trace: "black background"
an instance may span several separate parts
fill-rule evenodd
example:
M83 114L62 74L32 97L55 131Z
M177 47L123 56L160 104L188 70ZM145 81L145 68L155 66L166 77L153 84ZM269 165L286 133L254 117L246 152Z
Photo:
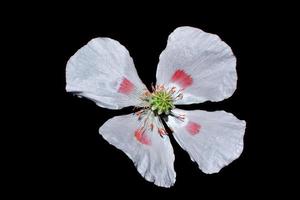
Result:
M21 159L22 169L16 168L22 178L19 186L25 186L27 192L46 196L62 194L67 196L94 195L102 199L104 194L134 197L149 197L153 195L175 197L179 194L201 197L208 196L239 197L240 192L244 195L255 195L262 191L269 191L267 186L274 186L272 190L282 183L278 180L283 174L278 168L278 163L275 158L284 159L282 154L275 153L276 144L274 139L278 139L279 133L271 129L278 121L273 121L274 113L271 93L279 91L285 92L272 81L279 71L279 59L273 62L277 55L271 52L277 37L273 33L286 25L285 21L277 18L271 8L267 13L265 7L249 6L213 9L207 10L206 6L194 4L162 7L159 4L151 7L146 4L136 8L134 4L116 8L112 5L91 5L74 10L67 7L45 6L19 17L20 25L15 28L23 34L16 34L16 39L25 42L20 48L26 53L23 60L28 60L29 77L20 73L25 89L18 94L29 97L23 100L26 112L22 112L19 117L24 124L29 125L32 133L25 137L31 140L24 151L16 150ZM217 110L225 110L246 121L247 125L244 141L244 150L240 158L221 170L219 174L207 175L202 173L185 152L171 139L175 155L175 168L177 176L175 185L171 189L160 188L144 180L136 170L132 162L124 153L110 145L98 134L98 129L105 121L114 116L130 113L133 108L127 108L120 110L110 110L98 107L92 102L84 98L80 99L65 92L65 69L68 59L80 48L94 37L109 37L117 40L127 48L132 56L140 78L149 87L151 83L155 83L155 76L159 55L166 45L168 35L179 26L192 26L220 36L232 49L237 58L238 88L232 97L224 101L215 103L208 102L196 105L181 107L189 110L200 109L212 111ZM27 113L34 116L34 120L27 117Z

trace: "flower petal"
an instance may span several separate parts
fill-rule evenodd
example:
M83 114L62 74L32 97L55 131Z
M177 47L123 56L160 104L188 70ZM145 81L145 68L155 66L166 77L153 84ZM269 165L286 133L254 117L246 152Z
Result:
M220 101L231 96L234 92L236 88L237 77L236 70L236 59L230 47L216 35L208 33L196 28L190 27L179 27L169 36L166 49L161 53L156 75L158 84L170 85L168 87L176 86L184 90L183 93L183 99L177 101L176 104L183 104L200 103L208 100L211 101Z
M139 78L132 59L129 54L126 48L117 41L109 38L96 38L93 39L75 53L68 61L66 71L66 83L67 81L66 90L69 92L73 92L79 96L83 96L95 101L96 104L102 107L113 109L118 109L129 106L138 105L140 101L139 97L143 90L147 90L145 86Z
M209 112L200 110L188 111L178 109L174 109L174 113L177 115L185 115L184 121L180 121L178 118L170 117L167 123L173 131L174 136L179 145L188 152L192 160L197 162L200 169L205 173L217 173L224 167L239 157L243 149L243 138L246 125L245 121L237 119L233 114L222 111Z
M110 119L99 129L99 132L108 142L124 152L134 163L139 173L147 180L159 186L166 187L172 186L175 182L176 176L173 164L175 159L172 147L168 136L161 137L157 131L157 129L150 130L150 128L144 132L140 131L140 127L144 121L139 121L136 115L130 114L115 117Z

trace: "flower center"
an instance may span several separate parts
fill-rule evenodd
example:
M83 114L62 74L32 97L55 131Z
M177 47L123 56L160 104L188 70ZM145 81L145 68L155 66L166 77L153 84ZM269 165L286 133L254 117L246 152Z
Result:
M149 99L150 107L151 109L154 113L159 115L164 114L168 115L172 109L174 109L172 94L165 90L155 90L151 95Z
M144 131L148 129L152 131L157 128L157 132L162 136L168 134L164 127L162 120L163 115L171 115L183 121L184 117L185 116L173 114L171 109L175 109L174 102L183 98L182 90L180 88L178 91L176 87L169 88L165 88L164 85L157 85L152 87L152 94L148 90L143 92L140 98L142 100L140 104L137 108L142 108L135 112L135 115L138 116L138 120L143 122L139 128L140 133L144 133Z

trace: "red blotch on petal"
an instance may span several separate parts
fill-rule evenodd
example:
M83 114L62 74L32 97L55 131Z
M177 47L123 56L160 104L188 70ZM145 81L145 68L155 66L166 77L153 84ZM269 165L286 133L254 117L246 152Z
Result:
M151 145L151 141L150 140L147 136L143 130L139 129L138 128L135 132L135 138L141 143L147 145Z
M189 133L192 135L195 135L199 133L201 128L201 125L195 122L190 121L186 126L186 129L188 132Z
M126 78L124 77L119 87L118 91L119 93L128 94L132 92L134 88L134 84Z
M190 86L191 84L192 86L193 81L192 77L183 70L176 70L171 79L171 81L176 83L180 85L182 88L183 89L184 89Z

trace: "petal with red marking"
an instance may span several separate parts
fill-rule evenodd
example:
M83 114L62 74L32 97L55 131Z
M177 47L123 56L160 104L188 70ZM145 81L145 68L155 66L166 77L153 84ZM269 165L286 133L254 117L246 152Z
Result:
M104 125L100 127L99 132L103 137L106 140L112 145L121 150L133 161L139 173L147 180L159 186L166 187L172 186L175 182L176 176L173 165L174 161L174 153L168 136L166 134L162 137L158 134L157 128L153 128L153 132L149 126L147 129L141 129L141 126L144 120L138 120L138 116L131 114L114 117L107 121Z
M222 111L209 112L200 110L190 111L176 109L172 111L177 115L186 115L183 121L170 116L167 123L174 132L173 133L174 137L181 147L187 151L193 161L196 161L200 169L205 173L217 173L224 167L239 157L243 149L243 138L245 131L246 124L245 121L237 119L233 114Z
M139 97L143 90L147 90L145 86L139 78L132 59L129 54L126 48L117 41L109 38L97 38L93 39L75 53L68 61L66 71L66 90L80 96L86 97L94 101L99 106L112 109L118 109L129 106L134 106L140 103Z
M236 88L237 77L236 70L236 59L230 47L216 35L208 33L196 28L190 27L180 27L170 34L165 50L161 53L156 75L158 85L159 84L164 84L171 87L174 86L183 89L183 98L175 102L175 104L183 104L200 103L206 101L220 101L231 96L234 92Z

